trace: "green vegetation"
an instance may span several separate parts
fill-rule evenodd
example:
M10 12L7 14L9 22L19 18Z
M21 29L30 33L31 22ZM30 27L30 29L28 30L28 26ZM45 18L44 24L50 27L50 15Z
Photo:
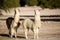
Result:
M44 8L60 8L60 0L38 0L39 4L38 2L38 5Z
M21 4L19 4L19 0L0 0L0 9L4 9L5 10L11 8L17 7Z
M39 6L43 8L60 8L60 0L0 0L0 9L7 9L11 8L18 7L21 5L25 5L32 6ZM21 1L21 2L20 3L20 1Z
M37 5L38 1L36 0L26 0L26 4L29 6L33 6Z
M30 6L35 6L33 5L41 6L43 8L60 8L60 0L26 0L26 4Z

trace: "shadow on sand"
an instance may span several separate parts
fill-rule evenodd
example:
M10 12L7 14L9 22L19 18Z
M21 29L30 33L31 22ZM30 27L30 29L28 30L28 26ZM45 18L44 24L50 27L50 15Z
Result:
M7 34L0 34L0 36L5 37L9 37L9 38L11 37ZM17 36L17 38L24 38L25 40L25 37L21 36ZM14 35L13 38L15 38Z

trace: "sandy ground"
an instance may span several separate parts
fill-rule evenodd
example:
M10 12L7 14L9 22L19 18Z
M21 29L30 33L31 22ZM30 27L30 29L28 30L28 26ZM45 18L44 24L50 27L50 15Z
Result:
M60 35L41 35L40 34L39 39L33 39L32 36L29 36L29 39L25 39L25 38L21 36L20 38L20 36L17 38L10 38L7 36L0 36L0 40L60 40Z
M60 22L54 21L48 21L40 23L42 24L41 30L40 28L39 33L39 39L33 39L33 32L31 31L28 32L28 35L29 39L25 39L24 32L23 28L19 27L18 30L17 34L18 32L18 37L16 38L10 38L8 34L8 30L6 25L6 21L2 20L0 20L0 40L60 40Z

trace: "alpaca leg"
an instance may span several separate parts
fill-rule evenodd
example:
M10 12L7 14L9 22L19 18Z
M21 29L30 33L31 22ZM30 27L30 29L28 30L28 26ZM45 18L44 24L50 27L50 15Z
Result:
M17 38L17 27L15 30L15 38Z
M12 38L13 37L13 33L12 32L10 37Z
M11 33L9 29L9 38L11 35Z
M36 33L34 31L34 40L36 37Z
M34 29L34 40L36 37L36 29Z
M37 38L38 40L38 28L35 28L34 31L34 39Z
M15 38L17 38L17 33L15 31Z
M38 40L38 31L39 31L37 27L37 34L36 35Z
M28 39L27 34L27 29L25 29L25 35L26 39Z
M14 31L12 27L11 29L11 39L13 37L14 33Z

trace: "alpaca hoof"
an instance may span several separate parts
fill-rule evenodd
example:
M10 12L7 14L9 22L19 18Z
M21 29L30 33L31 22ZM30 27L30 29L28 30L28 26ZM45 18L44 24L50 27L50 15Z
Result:
M9 37L12 38L12 36Z
M28 39L27 36L26 39Z

